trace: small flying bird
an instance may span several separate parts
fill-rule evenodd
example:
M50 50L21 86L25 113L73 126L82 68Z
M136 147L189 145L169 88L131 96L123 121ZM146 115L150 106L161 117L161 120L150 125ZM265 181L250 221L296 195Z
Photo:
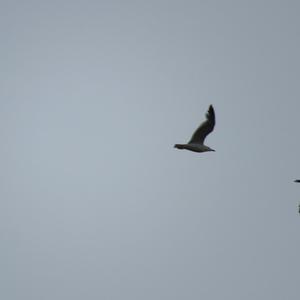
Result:
M195 152L199 152L216 151L209 147L205 145L204 146L204 141L208 134L209 134L213 131L215 124L215 114L214 109L212 105L210 105L208 110L206 114L206 119L197 129L192 136L190 140L187 144L175 144L174 147L178 149L184 149L189 150Z
M298 211L300 215L300 202L298 205Z
M295 181L293 182L300 183L300 180L298 179L297 180L293 180Z

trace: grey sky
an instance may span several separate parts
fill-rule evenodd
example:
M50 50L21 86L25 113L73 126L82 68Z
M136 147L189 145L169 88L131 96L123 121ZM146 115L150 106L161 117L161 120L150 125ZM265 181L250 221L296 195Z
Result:
M300 218L297 211L300 189L292 180L300 177L299 153L300 103L299 78L300 72L299 3L292 1L9 1L2 0L0 6L1 44L0 135L1 139L0 156L0 231L1 239L0 262L0 298L7 300L99 299L104 300L179 300L183 299L266 300L299 299L299 280ZM173 149L173 144L187 141L204 116L209 104L213 104L216 111L216 126L206 143L217 152L200 154Z

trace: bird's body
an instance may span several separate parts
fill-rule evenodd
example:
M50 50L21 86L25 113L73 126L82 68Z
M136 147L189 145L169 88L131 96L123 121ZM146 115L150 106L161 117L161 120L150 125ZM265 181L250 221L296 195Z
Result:
M215 113L212 105L210 105L207 113L206 114L206 119L198 128L194 133L192 137L188 143L186 144L175 144L175 148L179 149L183 149L195 152L201 152L216 151L209 147L205 145L204 146L204 141L207 135L213 131L215 124Z

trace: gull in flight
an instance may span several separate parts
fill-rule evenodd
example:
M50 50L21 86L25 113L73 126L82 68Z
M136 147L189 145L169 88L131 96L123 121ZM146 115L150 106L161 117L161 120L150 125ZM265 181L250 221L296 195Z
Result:
M205 145L204 146L204 141L207 135L213 131L215 124L215 114L214 109L212 105L210 105L208 110L206 114L206 119L197 129L194 133L190 140L187 144L175 144L174 147L178 149L184 149L189 150L195 152L199 152L216 151L209 147Z

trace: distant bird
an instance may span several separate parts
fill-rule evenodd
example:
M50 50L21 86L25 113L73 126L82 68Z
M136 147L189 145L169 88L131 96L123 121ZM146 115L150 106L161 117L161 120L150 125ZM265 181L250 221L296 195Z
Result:
M297 180L293 180L295 181L293 182L300 183L300 180L298 179Z
M215 124L215 114L214 109L212 105L210 105L208 110L206 114L206 119L197 129L194 133L190 140L187 144L175 144L174 147L178 149L184 149L189 150L195 152L199 152L216 151L209 147L205 145L204 146L204 141L207 135L213 131Z
M300 202L298 205L298 211L300 215Z

